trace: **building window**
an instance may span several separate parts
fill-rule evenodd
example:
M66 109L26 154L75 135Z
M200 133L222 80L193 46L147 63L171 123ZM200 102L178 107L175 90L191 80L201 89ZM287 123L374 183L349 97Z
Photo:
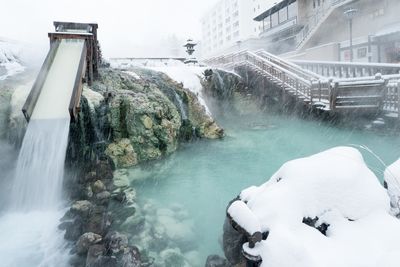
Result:
M297 1L293 2L293 3L289 5L288 10L288 18L290 19L296 17L298 14L298 8Z
M269 16L265 18L263 22L263 29L266 30L270 29L271 27L271 17Z
M357 49L357 57L360 58L365 58L367 55L367 48L363 47L365 48L361 48Z
M274 27L278 25L279 24L278 13L279 12L276 12L272 14L271 17L271 27Z
M283 23L283 22L287 21L288 18L287 9L286 7L279 10L279 23Z

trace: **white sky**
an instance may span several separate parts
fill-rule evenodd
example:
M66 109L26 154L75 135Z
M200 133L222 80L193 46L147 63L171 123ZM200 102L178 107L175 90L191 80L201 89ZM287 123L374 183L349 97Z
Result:
M160 41L174 34L179 38L185 39L191 37L197 39L201 39L201 29L200 20L204 13L219 0L0 0L1 11L0 20L0 37L28 42L32 44L44 46L48 44L47 32L54 30L52 23L55 20L64 21L95 22L99 24L99 37L103 52L106 57L131 56L149 56L154 53L155 48Z

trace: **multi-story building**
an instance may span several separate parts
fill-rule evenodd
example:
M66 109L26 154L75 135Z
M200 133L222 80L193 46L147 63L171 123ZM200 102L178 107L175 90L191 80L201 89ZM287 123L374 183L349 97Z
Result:
M264 49L275 54L285 54L284 56L292 58L318 60L349 61L349 60L369 62L400 62L400 20L398 16L400 12L400 0L394 0L257 0L221 0L208 14L203 20L203 40L205 57L236 51L240 49L247 49L251 50ZM357 11L352 19L353 31L352 40L354 45L350 46L349 27L349 21L344 12L349 9L356 9ZM237 18L232 22L232 14L238 13ZM249 21L249 17L254 19L254 23Z
M344 12L349 9L355 9L356 13L352 19L353 28L353 59L357 61L388 62L399 61L400 41L400 20L397 15L400 11L400 0L394 0L266 0L259 0L261 11L254 17L261 25L260 37L263 48L276 54L280 54L293 51L297 58L346 61L350 60L349 21Z
M203 47L202 49L203 57L208 57L222 52L228 48L235 46L239 48L242 41L252 37L256 37L259 33L254 31L254 26L258 24L253 19L253 0L221 0L214 6L213 6L201 20L202 26L202 43Z

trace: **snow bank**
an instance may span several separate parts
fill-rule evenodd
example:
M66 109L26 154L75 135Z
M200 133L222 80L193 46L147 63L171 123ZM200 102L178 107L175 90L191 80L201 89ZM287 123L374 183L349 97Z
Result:
M391 205L393 214L399 215L400 213L400 159L386 168L384 175L384 179L386 183L391 202Z
M390 201L385 189L381 185L376 177L368 168L358 150L347 147L339 147L305 158L294 160L286 163L276 172L268 182L258 187L251 187L243 191L240 195L241 200L246 203L253 215L258 221L263 232L269 232L268 238L256 244L254 249L249 248L246 242L242 248L248 253L255 256L259 255L263 259L262 266L275 267L293 266L300 267L339 267L398 266L399 260L395 255L400 253L400 221L390 214ZM315 228L303 223L303 218L316 218ZM316 228L324 223L329 225L325 235ZM242 222L248 218L241 218Z
M172 79L178 82L182 82L185 88L196 94L199 100L200 104L204 106L208 115L211 116L211 113L205 102L204 97L202 90L203 89L200 81L202 74L206 68L202 67L192 66L188 66L182 63L182 65L178 66L151 67L151 69L157 71L162 72L169 76Z
M0 39L0 81L19 73L25 70L25 68L22 64L19 58L19 54L21 53L21 47L17 44L10 42L5 41Z

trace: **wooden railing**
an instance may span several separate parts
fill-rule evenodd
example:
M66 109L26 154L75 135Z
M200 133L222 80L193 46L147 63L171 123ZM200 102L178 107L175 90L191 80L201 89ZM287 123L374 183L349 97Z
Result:
M359 63L345 62L319 61L292 60L292 62L298 65L304 69L308 70L322 76L327 77L352 78L373 76L378 73L385 75L400 74L400 64L392 64L370 63L365 63L357 62Z
M239 66L244 66L248 67L290 95L294 96L296 100L317 108L339 112L355 110L370 112L378 112L383 111L394 115L400 119L400 77L397 70L399 66L392 64L365 64L343 63L331 67L340 68L344 72L347 65L349 71L352 68L363 68L365 76L361 77L351 78L341 76L328 78L313 72L298 65L280 58L264 51L251 52L247 51L216 57L205 61L206 64L220 67L233 69ZM388 75L382 75L372 71L379 70ZM327 62L332 66L335 62ZM366 75L372 73L375 75Z
M245 65L256 71L259 75L263 76L290 95L294 96L297 100L309 105L313 104L314 99L321 102L329 103L329 86L328 81L318 82L321 77L302 69L294 64L283 60L266 52L259 52L255 53L247 51L243 51L238 53L213 58L205 61L206 64L228 68L233 68L240 65Z
M385 95L383 102L383 110L388 113L389 117L390 116L396 117L400 119L400 80L392 80L394 81L389 81L389 82L386 88Z

